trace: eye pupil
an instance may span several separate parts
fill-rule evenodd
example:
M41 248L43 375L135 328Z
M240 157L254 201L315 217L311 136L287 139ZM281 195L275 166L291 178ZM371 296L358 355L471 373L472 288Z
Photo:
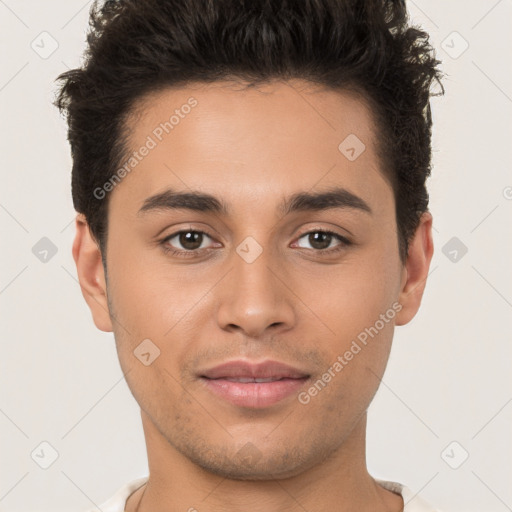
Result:
M202 233L194 231L190 231L186 232L182 232L179 236L179 241L182 246L186 249L191 250L197 249L201 246L202 242Z
M331 242L332 235L322 232L315 232L310 234L309 235L309 244L316 249L323 249L328 248Z

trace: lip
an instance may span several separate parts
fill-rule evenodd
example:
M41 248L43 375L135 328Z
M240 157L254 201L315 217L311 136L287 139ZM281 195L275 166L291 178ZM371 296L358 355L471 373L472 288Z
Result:
M287 364L271 360L267 360L257 363L252 363L246 360L233 360L199 372L200 376L211 379L228 378L235 378L239 377L244 378L290 378L295 379L309 376L308 374Z
M239 407L254 408L264 408L275 404L287 397L298 392L305 382L309 379L310 375L296 368L280 362L268 360L258 363L241 360L234 360L200 372L199 376L208 390L217 396ZM237 382L233 379L273 379L269 382Z

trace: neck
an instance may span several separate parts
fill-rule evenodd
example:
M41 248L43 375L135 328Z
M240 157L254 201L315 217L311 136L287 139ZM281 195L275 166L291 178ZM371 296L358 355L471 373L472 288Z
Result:
M376 483L367 472L365 446L366 414L362 417L347 439L321 462L295 475L282 478L269 476L269 480L238 480L214 474L186 458L165 439L146 414L142 410L142 417L147 449L150 476L146 485L133 495L127 503L126 512L176 512L180 511L201 512L236 512L240 510L247 512L302 512L306 510L334 510L338 512L347 512L355 510L362 512L400 512L404 509L402 497L385 490Z

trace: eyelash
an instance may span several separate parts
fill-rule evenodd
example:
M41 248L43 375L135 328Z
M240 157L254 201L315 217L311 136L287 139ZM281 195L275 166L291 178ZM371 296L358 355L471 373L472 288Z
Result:
M199 230L188 229L184 230L181 230L170 235L164 238L160 243L165 254L170 254L174 256L187 257L194 257L206 250L207 252L210 248L197 249L193 250L179 250L174 248L167 243L170 240L183 233L197 233L208 236L208 237L214 239L207 232ZM323 255L328 255L339 252L348 246L352 245L352 242L343 236L335 232L321 229L316 229L307 232L298 237L297 240L314 233L321 233L333 236L336 239L341 243L333 248L325 249L307 249Z

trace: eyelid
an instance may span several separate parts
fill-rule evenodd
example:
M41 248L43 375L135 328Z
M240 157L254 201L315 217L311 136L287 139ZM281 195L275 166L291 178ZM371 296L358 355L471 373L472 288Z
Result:
M299 238L308 234L320 232L335 235L341 238L345 238L348 240L349 235L344 235L341 233L332 228L328 228L319 226L315 226L311 227L308 227L305 231L295 237Z

